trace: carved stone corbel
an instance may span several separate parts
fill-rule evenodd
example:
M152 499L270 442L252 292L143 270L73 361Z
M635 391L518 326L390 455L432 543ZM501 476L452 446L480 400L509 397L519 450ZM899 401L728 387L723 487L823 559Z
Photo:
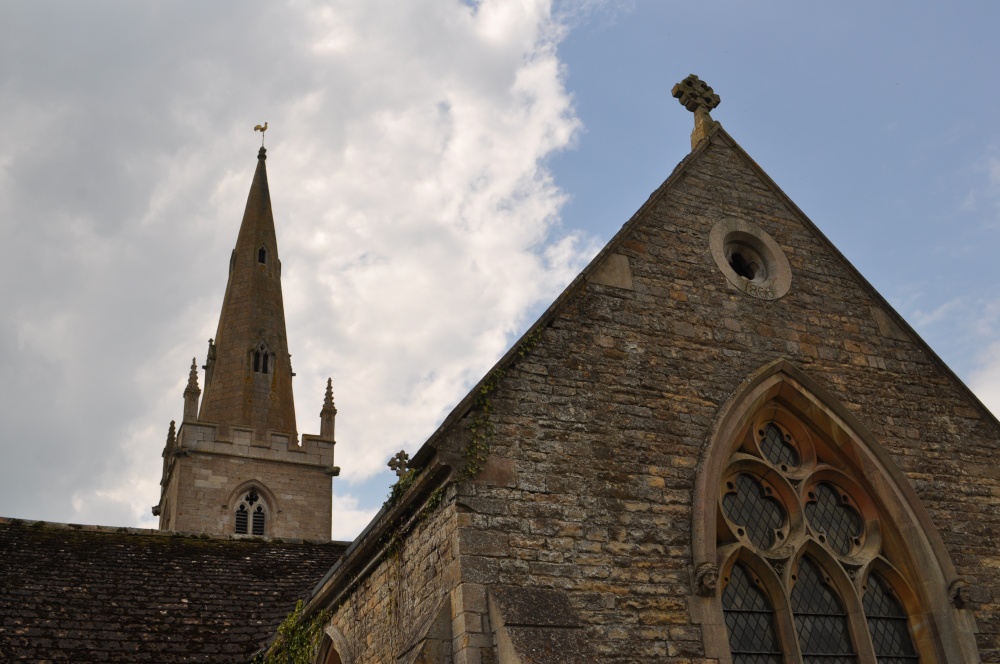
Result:
M989 590L981 585L974 585L964 578L960 577L952 582L949 587L949 597L952 603L956 608L963 609L970 609L986 603L990 601L991 597Z
M719 572L718 567L715 563L709 562L702 562L697 565L695 569L695 591L699 596L711 597L717 595Z

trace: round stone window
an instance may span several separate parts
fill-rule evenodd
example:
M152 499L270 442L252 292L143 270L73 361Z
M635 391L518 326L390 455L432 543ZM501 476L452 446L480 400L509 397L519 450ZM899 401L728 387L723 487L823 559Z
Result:
M731 284L744 293L756 298L769 300L778 299L788 292L791 282L791 270L784 252L773 238L754 223L737 220L726 220L715 223L710 233L710 247L715 262Z

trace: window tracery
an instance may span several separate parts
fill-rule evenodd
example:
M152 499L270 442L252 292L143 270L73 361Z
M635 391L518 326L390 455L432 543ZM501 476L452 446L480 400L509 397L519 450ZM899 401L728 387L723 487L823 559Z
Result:
M269 374L271 369L271 363L272 354L264 342L261 342L251 353L251 357L252 369L254 373Z
M251 488L241 499L235 508L235 524L234 533L239 534L250 534L263 537L266 533L266 524L267 510L256 488Z
M859 664L946 664L973 664L980 661L973 610L990 596L984 589L977 600L963 600L972 588L955 567L933 517L894 458L856 412L838 400L838 396L785 358L778 358L754 371L719 409L711 425L695 482L692 506L691 594L688 598L693 622L702 627L705 657L726 664L755 661L735 656L722 599L732 583L732 571L737 564L746 570L774 609L774 625L784 664L799 664L803 661L790 596L800 562L805 555L838 598L847 616L850 638ZM744 524L734 524L722 505L729 482L743 473L749 474L782 509L784 518L769 549L754 545ZM839 543L826 541L840 532L815 515L823 483L836 495L836 510L846 510L847 533ZM900 612L875 613L864 603L874 578L900 608ZM906 645L881 647L875 629L885 617L881 632L893 626L900 638L905 634L913 655L891 653L910 653ZM811 522L804 506L814 500Z
M906 584L883 540L882 520L876 503L833 448L789 412L779 407L770 407L753 421L724 468L718 495L717 547L721 553L721 598L732 662L752 664L800 660L806 664L851 664L874 660L882 664L911 664L920 661L911 633L910 620L892 585ZM774 584L765 584L741 561L756 560L774 575ZM872 570L876 567L891 571L892 582ZM772 649L770 634L795 636L776 638Z

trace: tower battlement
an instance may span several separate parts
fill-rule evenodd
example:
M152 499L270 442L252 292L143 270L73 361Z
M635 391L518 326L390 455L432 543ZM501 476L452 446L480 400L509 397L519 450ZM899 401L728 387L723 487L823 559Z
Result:
M301 443L295 441L293 437L285 433L266 431L261 436L253 429L248 427L230 426L224 435L219 424L198 421L183 423L177 433L177 453L194 452L287 462L322 467L335 475L340 471L333 472L334 449L335 441L323 439L317 435L302 434Z

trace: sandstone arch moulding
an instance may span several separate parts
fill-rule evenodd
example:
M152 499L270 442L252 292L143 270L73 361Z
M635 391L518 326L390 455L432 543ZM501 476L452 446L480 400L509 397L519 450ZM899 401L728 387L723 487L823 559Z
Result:
M955 608L951 591L962 584L931 518L905 476L870 431L827 390L787 360L779 359L754 372L718 411L699 464L692 509L692 594L689 599L693 622L701 624L707 656L726 664L743 659L732 655L726 617L738 620L733 598L738 585L726 594L729 582L753 585L747 596L764 596L763 611L770 614L778 650L773 661L800 662L807 645L797 629L795 602L801 602L806 582L793 592L802 572L812 579L819 577L816 593L827 595L842 605L841 623L860 664L874 664L879 642L863 609L875 593L887 594L904 613L912 645L922 664L978 662L972 612Z
M325 628L323 638L316 659L317 664L354 664L354 661L350 654L350 648L347 640L343 633L334 625L329 625Z

